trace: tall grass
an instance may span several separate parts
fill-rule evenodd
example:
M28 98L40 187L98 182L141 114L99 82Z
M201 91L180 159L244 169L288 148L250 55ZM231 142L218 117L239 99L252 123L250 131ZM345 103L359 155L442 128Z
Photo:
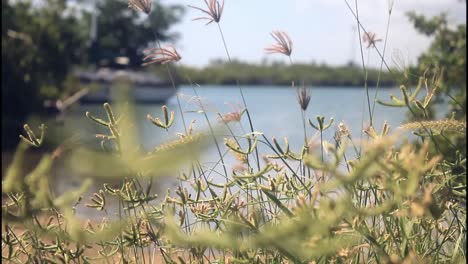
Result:
M466 260L466 151L452 143L457 137L465 137L466 120L428 120L427 109L432 105L436 82L422 74L419 85L412 93L403 85L400 97L393 96L390 102L375 100L389 107L405 107L420 120L391 129L385 122L379 132L374 128L372 108L368 91L366 95L371 126L364 131L368 138L366 142L354 140L344 122L334 127L333 117L316 116L316 122L308 118L309 124L320 133L320 156L313 153L306 127L306 109L310 100L319 100L319 95L310 94L305 88L299 90L298 102L304 127L304 144L300 150L290 147L286 138L281 145L270 131L256 131L239 83L244 108L226 114L218 113L220 125L216 126L209 119L201 99L198 105L209 127L208 131L199 131L186 124L183 109L177 96L184 132L178 134L172 126L177 118L174 112L163 106L163 118L148 116L148 121L167 133L178 137L147 152L138 143L132 106L122 97L112 104L104 103L105 119L87 112L88 119L108 132L95 136L101 141L102 151L95 151L67 143L51 154L46 154L31 173L23 171L26 154L33 148L41 148L47 134L43 126L37 131L25 125L25 134L2 181L2 260L18 263L247 263L457 263ZM50 177L53 164L68 159L74 173L94 176L83 181L81 188L58 195L52 191ZM176 50L163 48L159 45L146 57L147 63L171 64L182 59ZM225 5L215 0L205 1L207 9L196 8L209 16L200 18L217 23L229 59L229 53L219 22ZM270 47L269 51L282 53L291 58L292 42L284 32L273 33L278 45ZM174 189L169 189L162 198L151 188L168 174L177 176L178 186ZM101 221L85 221L76 215L76 206L85 206L105 213ZM201 162L200 153L214 142L218 150L219 159L213 167ZM251 129L249 133L238 135L230 127L230 122L243 122L245 112ZM134 0L130 6L146 13L151 12L151 2ZM105 181L91 197L82 197L94 180ZM324 143L323 132L327 129L336 129L333 145ZM229 172L224 161L225 155L231 155L239 163ZM456 160L450 160L442 155L441 144L455 152ZM118 201L118 218L112 217L115 212L110 212L111 201ZM413 131L419 141L410 141L404 131ZM225 177L226 182L218 182L209 176L214 173ZM422 102L418 100L423 85L429 86ZM360 27L367 34L359 20L356 1L356 12L350 9ZM197 86L186 76L197 96ZM380 53L373 43L385 66L384 53ZM355 150L355 157L349 157L349 149ZM216 168L220 161L223 168L222 173ZM218 143L219 137L223 137L224 145ZM120 85L127 85L123 78Z

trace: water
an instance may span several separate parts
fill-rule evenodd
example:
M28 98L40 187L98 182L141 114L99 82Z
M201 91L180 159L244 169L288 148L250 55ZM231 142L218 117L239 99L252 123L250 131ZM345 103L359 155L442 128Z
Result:
M304 142L303 124L296 91L290 87L267 86L263 87L244 86L243 90L255 131L263 133L270 140L274 135L282 145L283 138L287 136L292 151L299 153ZM317 124L316 115L324 115L327 123L332 116L336 122L323 134L323 140L334 143L333 137L338 125L341 120L349 127L352 137L358 140L361 136L362 128L368 125L369 117L364 89L345 87L311 87L311 100L306 112L306 118ZM219 120L219 114L223 115L242 106L242 99L238 87L223 87L213 86L197 87L198 97L196 97L192 87L183 86L179 88L179 97L187 126L192 120L196 120L194 124L194 131L208 131L208 126L199 104L200 99L213 127L224 127ZM177 138L176 132L184 133L184 127L178 109L177 98L173 97L167 103L169 110L175 112L175 122L168 132L157 127L146 119L147 113L162 119L161 105L142 104L135 107L136 113L135 118L140 138L140 143L144 149L149 150L166 141ZM98 117L106 119L105 113L101 105L82 105L70 114L75 118L67 124L80 134L83 139L91 144L98 145L99 140L95 138L94 133L109 133L86 118L84 113L88 111ZM374 126L379 131L386 120L392 129L398 126L405 120L407 110L403 108L393 108L375 104ZM205 150L201 159L208 174L215 182L224 182L222 164L215 165L220 158L213 143L211 147ZM240 136L250 132L250 127L245 113L240 123L228 123L235 135ZM57 177L57 185L61 192L78 186L81 180L77 178L73 180L69 177ZM387 102L391 94L400 97L400 92L398 88L380 89L378 98ZM233 157L227 153L225 157L226 168L229 172L236 163ZM260 156L274 153L264 145L259 143ZM306 129L309 140L316 133L310 125L306 123ZM223 154L226 150L222 140L221 134L217 141L221 146ZM170 181L164 185L160 186L161 191L175 183ZM374 88L370 89L371 102L375 92ZM99 184L91 192L98 190ZM83 212L92 212L83 208ZM245 147L245 141L240 143ZM226 130L222 133L228 134Z
M278 138L288 137L292 146L301 146L303 139L303 127L300 108L297 102L297 93L290 87L262 86L258 87L244 86L243 91L252 119L255 130L264 133L269 137L274 136ZM306 112L306 117L316 123L316 115L324 115L327 121L332 116L335 120L335 125L325 133L326 137L333 136L334 129L340 121L344 121L349 127L354 137L360 135L363 119L364 126L368 125L369 116L365 96L364 89L343 87L312 87L310 104ZM218 124L218 113L224 114L233 111L233 107L242 107L242 99L237 87L229 87L206 86L196 88L199 95L212 124ZM136 117L143 145L149 148L167 139L167 133L156 127L146 119L146 115L150 114L156 117L161 117L161 105L142 104L136 106ZM203 115L199 111L198 101L191 87L183 86L178 89L187 125L191 120L196 119L195 128L204 130L207 126ZM400 125L405 119L407 109L386 107L376 104L374 118L374 125L378 130L385 120L393 127ZM101 105L83 105L74 112L74 116L79 118L79 127L89 132L104 132L95 128L94 124L84 117L84 112L89 111L97 116L106 117ZM181 121L176 98L172 97L167 103L168 109L176 112L176 119L170 132L183 132L184 128ZM378 98L388 101L391 94L399 96L399 89L380 89ZM246 133L251 131L245 114L242 123L238 124L231 123L234 129L238 128ZM309 135L313 132L311 126L307 124L307 128ZM375 90L370 88L369 92L372 100Z
M274 136L281 142L286 136L293 151L299 152L304 142L303 122L301 116L301 110L298 104L296 91L292 87L263 86L259 87L245 86L243 90L247 105L252 119L254 130L263 133L270 140ZM331 143L338 124L342 121L348 126L354 139L359 139L362 135L362 128L368 126L369 117L366 98L364 89L344 87L311 87L311 100L306 112L306 118L317 124L316 115L324 115L327 123L332 116L335 121L331 128L324 132L323 139ZM212 125L225 128L219 121L219 114L223 115L237 108L242 108L242 99L238 88L234 86L230 87L208 86L195 88L200 97L196 97L192 87L184 86L179 88L180 99L186 125L187 127L192 120L196 120L193 127L197 131L208 131L207 123L197 100L201 100ZM175 132L184 133L184 128L178 108L177 100L174 96L167 103L169 110L175 112L175 121L168 133L154 125L146 119L147 113L162 119L161 105L154 105L146 104L136 105L136 116L142 147L149 150L170 139L176 139ZM78 118L78 128L85 139L90 142L99 142L92 136L97 133L106 133L105 129L100 128L83 115L87 110L97 116L105 118L105 113L101 105L82 105L73 115ZM407 108L399 108L385 107L376 103L373 119L375 128L379 131L385 121L393 128L398 127L405 119ZM251 131L246 114L244 114L241 123L228 123L235 135L241 136ZM392 89L379 89L378 99L388 101L391 94L398 96L400 92L397 87ZM212 161L217 160L218 155L214 147L205 153L205 158ZM306 129L309 140L313 135L318 136L317 132L306 122ZM369 92L372 101L375 91L371 88ZM230 131L224 131L227 135ZM219 144L223 143L221 138Z

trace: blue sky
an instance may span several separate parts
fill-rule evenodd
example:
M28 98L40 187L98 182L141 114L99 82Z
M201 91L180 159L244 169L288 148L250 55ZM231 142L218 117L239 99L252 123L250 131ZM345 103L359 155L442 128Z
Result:
M292 58L296 62L309 62L326 63L332 65L342 65L353 59L360 64L360 55L358 35L353 29L356 23L344 0L226 0L224 12L220 23L224 33L232 57L245 61L259 63L263 60L285 60L284 55L266 55L262 49L274 42L269 33L273 30L284 30L289 34L294 43ZM417 57L429 46L430 39L416 32L405 15L408 10L415 10L429 16L438 14L442 11L448 12L450 24L466 23L466 2L457 0L394 0L389 32L386 56L385 57L391 66L395 65L395 61L399 63L410 64L415 62ZM217 58L226 58L217 26L213 23L207 26L201 21L193 21L191 19L202 15L199 11L188 8L182 23L174 26L172 30L178 32L181 37L175 46L183 57L182 63L194 66L202 66ZM384 38L388 14L389 0L359 0L358 4L361 21L366 29L376 33L378 37ZM162 0L163 3L189 5L204 7L204 0ZM369 65L380 65L376 52L364 50L365 61L369 60ZM383 42L378 42L378 48L383 49ZM348 0L353 6L355 0Z

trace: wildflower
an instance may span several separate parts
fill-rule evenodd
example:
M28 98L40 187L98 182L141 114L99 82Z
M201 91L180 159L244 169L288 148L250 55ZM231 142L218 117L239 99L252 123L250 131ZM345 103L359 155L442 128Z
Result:
M290 56L292 52L292 42L287 33L282 31L274 31L269 34L276 40L277 44L273 44L273 45L267 48L265 48L265 51L270 54L275 53L281 53L287 56Z
M339 131L335 131L333 138L335 141L335 145L338 146L339 146L339 145L341 141L341 136Z
M213 22L219 23L219 22L221 18L224 6L224 0L223 0L221 4L216 0L204 0L206 5L208 9L206 10L205 10L201 8L189 5L189 7L196 9L205 13L209 16L207 17L198 17L192 20L207 20L209 21L205 24L207 25Z
M247 165L246 164L241 162L239 162L235 163L232 167L233 171L237 172L238 173L242 173L247 171L248 169Z
M189 205L190 208L193 213L198 214L205 215L209 215L214 209L212 204L206 202L202 202L194 205L193 204Z
M300 105L302 110L305 111L307 108L310 102L311 97L310 94L310 90L305 88L305 87L303 84L300 89L298 91L298 101Z
M323 148L323 152L328 155L329 153L334 151L334 145L325 140L320 140L320 133L317 132L308 140L307 145L307 154L312 154L320 152Z
M143 60L148 62L143 63L142 66L146 66L150 64L156 63L165 64L172 62L176 62L180 60L181 58L180 54L175 50L176 49L172 47L170 48L155 48L147 49L143 52L149 54L143 58Z
M166 104L161 107L164 115L164 122L162 122L159 118L155 118L149 114L147 115L147 119L151 121L152 123L161 128L163 128L167 130L170 126L171 127L174 121L174 113L172 110L169 118L169 115Z
M247 159L247 155L236 151L234 151L234 149L239 148L241 148L240 147L236 141L232 139L229 139L225 138L224 140L226 145L230 145L229 150L233 155L238 162L242 164L246 164L248 160Z
M235 202L230 205L230 208L232 212L240 212L241 209L245 207L246 207L246 203L238 197L236 197L234 201Z
M227 123L232 122L240 122L240 120L244 110L242 110L238 107L235 107L231 105L231 106L233 109L233 111L226 114L222 116L220 116L220 121Z
M368 44L367 48L370 48L371 46L375 46L375 43L379 41L382 41L382 39L376 39L376 34L371 32L365 32L363 36L363 42Z
M193 128L196 121L197 120L193 119L190 124L188 128L187 136L188 135L192 135L193 131L194 128Z
M387 136L389 132L390 127L388 123L386 122L388 121L385 121L382 128L381 135L382 136Z
M133 9L137 11L141 11L147 14L149 14L151 11L152 4L152 0L129 0L128 3L128 7Z
M342 248L344 249L340 249L338 252L338 256L340 257L347 258L350 256L351 252L351 250L347 248Z
M377 139L379 137L376 131L373 126L369 126L364 130L362 131L370 137L374 139Z
M226 114L221 117L221 121L228 123L233 121L238 122L240 121L241 117L240 113L238 111L234 111Z
M304 194L300 194L296 197L295 204L296 202L296 207L299 208L303 208L307 206L307 201L306 196L302 195Z
M420 121L407 123L400 126L401 129L417 131L424 130L430 130L438 132L453 132L461 134L464 134L466 130L466 120L443 119L441 120Z
M202 139L202 134L196 134L194 135L188 135L180 138L160 145L150 152L152 154L164 151L168 151L179 148L187 144L187 145L192 144L198 142Z
M311 154L317 151L320 151L320 148L321 144L318 135L318 133L315 133L309 140L307 144L307 148L308 154Z
M342 137L346 137L350 136L350 132L348 127L344 122L340 122L338 126L339 128L339 135Z

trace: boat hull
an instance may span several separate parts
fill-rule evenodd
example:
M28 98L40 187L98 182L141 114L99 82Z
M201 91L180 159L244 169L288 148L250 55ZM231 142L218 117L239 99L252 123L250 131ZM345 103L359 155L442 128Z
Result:
M164 103L170 98L175 95L176 89L172 87L136 87L132 88L129 94L130 98L129 99L137 103L147 104L158 103ZM91 91L80 99L80 103L93 104L108 102L111 102L113 97L110 87L103 87L95 91Z

